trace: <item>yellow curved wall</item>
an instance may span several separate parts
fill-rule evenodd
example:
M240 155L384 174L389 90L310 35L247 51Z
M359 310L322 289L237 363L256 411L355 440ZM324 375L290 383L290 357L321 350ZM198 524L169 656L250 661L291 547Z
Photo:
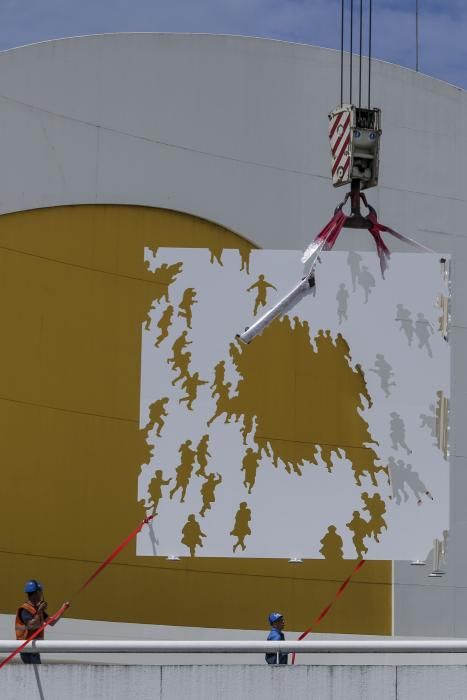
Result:
M22 599L23 582L32 576L44 581L51 610L70 597L95 567L141 520L136 491L138 471L146 456L139 429L141 324L154 297L158 281L147 271L143 258L144 247L167 246L249 248L251 244L222 227L188 215L145 207L85 205L35 210L0 217L0 325L3 334L0 349L1 500L0 505L0 613L11 613ZM265 616L271 609L285 610L289 629L305 628L331 599L339 585L355 566L353 562L306 561L298 567L281 560L189 559L174 562L152 557L136 557L134 542L75 602L69 616L78 618L173 625L255 629L265 627ZM391 634L391 562L368 562L320 627L322 632Z

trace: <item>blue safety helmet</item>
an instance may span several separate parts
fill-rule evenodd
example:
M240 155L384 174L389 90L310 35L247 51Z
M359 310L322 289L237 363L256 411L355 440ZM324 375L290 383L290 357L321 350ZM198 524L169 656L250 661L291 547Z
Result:
M27 582L24 588L24 592L28 594L43 590L42 585L37 580L33 579Z
M271 613L268 618L270 626L276 623L279 619L283 618L283 615L277 612L273 612L275 613Z

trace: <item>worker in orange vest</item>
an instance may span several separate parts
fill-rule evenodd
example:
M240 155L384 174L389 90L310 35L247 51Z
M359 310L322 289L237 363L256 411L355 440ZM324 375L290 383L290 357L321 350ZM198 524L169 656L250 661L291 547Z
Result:
M43 598L43 587L37 580L31 579L26 584L24 590L29 599L21 605L17 611L15 623L16 639L24 641L30 637L48 620L47 607L47 603ZM23 663L28 664L41 664L41 659L39 653L20 653ZM39 640L44 639L44 633L43 631L35 638ZM49 624L52 626L55 625L62 615ZM70 604L66 603L66 609Z

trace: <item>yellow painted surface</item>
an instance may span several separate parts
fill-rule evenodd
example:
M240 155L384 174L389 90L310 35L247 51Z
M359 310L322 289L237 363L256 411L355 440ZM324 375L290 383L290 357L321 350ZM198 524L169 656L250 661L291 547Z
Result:
M250 244L220 226L183 214L141 207L89 205L37 210L2 216L0 222L0 325L3 337L0 346L1 504L0 509L1 613L13 612L21 598L24 580L35 576L46 583L51 609L72 595L92 569L134 528L143 515L137 503L137 476L141 464L147 460L147 448L139 430L141 324L153 299L160 294L162 283L146 269L143 259L144 246L209 247L215 256L223 248L240 248L245 256ZM340 583L354 567L353 561L307 561L297 567L280 560L186 559L171 564L160 558L136 557L133 543L106 572L75 601L72 617L157 624L235 628L261 628L270 609L284 610L290 628L299 629L308 625L333 596ZM331 632L389 634L391 630L391 562L367 562L319 630Z

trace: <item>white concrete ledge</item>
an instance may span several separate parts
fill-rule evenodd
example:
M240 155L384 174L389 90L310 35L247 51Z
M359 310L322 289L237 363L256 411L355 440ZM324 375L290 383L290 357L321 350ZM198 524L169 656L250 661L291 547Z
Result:
M150 654L155 653L181 654L188 653L256 654L273 653L277 651L322 654L343 653L347 654L428 653L467 653L467 639L411 640L389 640L302 641L282 642L273 643L264 641L130 641L61 640L33 642L25 648L24 653L42 652L47 653L121 653L125 654L138 653ZM21 642L0 639L0 653L10 653L19 647Z

